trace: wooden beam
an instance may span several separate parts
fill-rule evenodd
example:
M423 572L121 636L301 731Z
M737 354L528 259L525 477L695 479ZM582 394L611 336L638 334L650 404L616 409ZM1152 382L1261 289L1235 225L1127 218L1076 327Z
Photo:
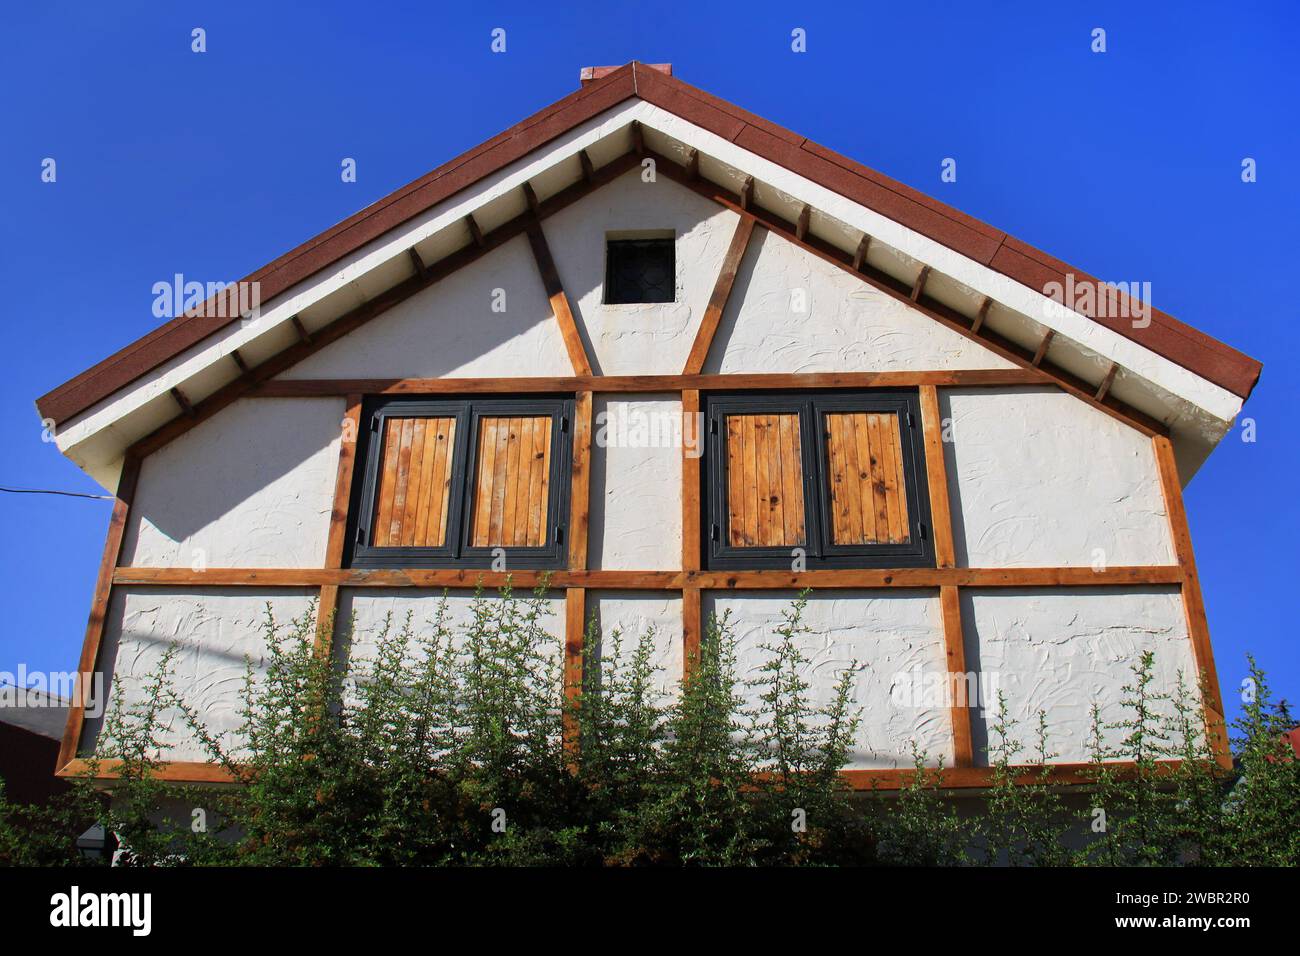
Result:
M644 156L646 151L644 141L644 134L640 122L634 120L630 125L634 152L639 157Z
M589 183L594 179L595 173L594 166L586 149L581 149L578 154L584 180Z
M987 316L990 307L992 303L991 297L985 296L980 306L974 319L970 330L972 334L978 334Z
M695 148L690 148L687 152L686 162L685 166L686 174L691 180L699 180L699 163L700 157L699 150Z
M801 242L807 237L810 220L811 207L807 204L804 204L799 214L796 224L795 236Z
M569 525L569 557L568 566L571 571L585 571L587 567L590 514L590 495L592 446L593 394L589 391L581 391L576 394L573 435L572 472L570 492L571 506Z
M970 715L971 703L967 698L967 669L964 650L964 640L960 608L959 589L954 586L942 586L940 593L948 678L947 686L952 698L950 702L950 719L953 733L954 757L953 765L959 768L972 766L974 761L974 749Z
M910 297L913 302L918 302L925 289L925 286L931 271L931 267L926 265L921 268L915 281L911 292Z
M341 587L498 588L507 585L532 588L545 580L552 586L658 591L697 588L709 590L776 590L876 588L999 587L1115 587L1183 584L1184 572L1180 565L1154 566L1114 566L1101 571L1086 567L1016 568L915 568L790 571L531 570L497 571L470 568L430 569L210 568L197 572L187 567L119 567L112 574L113 584L161 587L226 586L251 587L318 587L332 583Z
M698 571L702 567L701 544L701 465L704 439L703 428L699 426L701 406L699 389L682 389L682 404L682 568L686 571Z
M341 422L340 444L325 560L325 569L339 569L343 566L357 443L360 427L362 396L358 394L348 395L345 415ZM338 606L339 588L337 584L326 584L321 587L317 610L317 627L315 641L316 654L323 657L330 653L336 623L335 618Z
M628 155L602 166L592 183L580 182L568 187L541 203L537 217L527 212L492 230L486 235L483 247L470 246L461 249L430 265L425 276L409 278L350 311L316 333L311 344L298 343L253 368L248 374L227 384L195 405L196 416L173 419L143 438L132 447L132 452L143 457L164 446L195 426L316 352L356 330L392 308L523 234L540 218L544 219L563 209L635 167L635 157Z
M683 680L690 680L698 667L703 628L702 611L702 593L699 587L687 587L682 590L683 622Z
M1117 373L1119 367L1117 362L1112 361L1102 381L1099 385L1094 397L1099 401L1103 400L1109 392Z
M742 183L739 195L739 206L740 210L744 211L748 210L751 205L754 185L754 177L751 175L745 177Z
M667 375L459 378L422 379L280 379L259 384L247 393L252 398L342 397L354 392L394 395L417 394L569 393L585 390L601 393L676 391L685 389L716 390L906 387L929 385L955 387L998 387L1020 385L1056 385L1051 375L1037 369L1013 369L808 373L754 373Z
M699 374L702 370L725 308L730 296L740 265L749 243L754 226L753 218L742 216L738 222L715 284L683 372L688 375Z
M1159 435L1152 440L1175 556L1183 572L1181 592L1188 632L1198 677L1205 684L1203 698L1207 733L1211 736L1219 763L1226 769L1232 766L1219 682L1209 632L1207 616L1197 570L1186 512L1173 448L1168 438Z
M416 275L423 276L427 268L418 251L413 245L407 251Z
M247 375L249 371L249 367L238 350L238 348L231 351L230 356L242 375Z
M577 706L583 690L583 672L586 617L585 588L567 588L566 593L565 616L565 646L563 692L567 707L563 717L563 734L565 748L571 760L576 758L579 745L579 728L572 708Z
M77 673L75 677L73 698L69 706L68 717L58 756L58 767L64 767L75 758L82 732L87 698L94 690L93 674L96 670L99 650L106 626L115 573L120 557L131 506L137 487L141 464L140 457L128 454L123 463L94 590ZM107 704L106 698L95 702L101 707ZM100 688L104 695L108 688Z
M527 203L528 210L535 219L539 214L540 204L537 196L533 188L529 182L525 181L522 185L522 189Z
M936 388L932 385L922 385L919 389L925 452L928 488L936 563L939 568L951 568L955 566L955 552L946 467L942 436L943 425Z
M465 221L475 247L484 248L486 244L484 235L473 214L466 214Z
M171 396L185 415L190 418L194 417L196 413L193 405L184 393L178 387L174 387L169 390Z
M241 782L231 769L212 762L162 762L153 778L167 783L232 784ZM841 771L840 776L850 788L859 791L893 791L912 786L916 773L913 769L883 768ZM942 770L926 771L935 775L941 790L987 789L995 785L995 769L988 767L946 767ZM1053 786L1087 785L1095 782L1095 766L1084 763L1048 764L1047 779ZM1042 768L1035 765L1016 765L1008 768L1015 783L1038 783L1042 781ZM62 766L57 775L62 778L84 777L92 771L90 761L76 759ZM107 781L120 778L121 760L99 761L97 774L90 779ZM1133 762L1115 761L1106 765L1123 778L1137 771ZM1181 761L1157 761L1156 772L1159 777L1174 775Z
M540 223L535 223L526 230L533 254L555 317L558 321L565 346L576 375L591 375L592 371L570 303L562 285Z
M866 261L872 238L869 234L864 234L859 243L854 253L851 265L852 271L856 273L861 271L863 265Z
M1054 330L1048 328L1039 344L1031 362L1034 367L1040 367L1047 353L1055 334Z
M301 321L299 315L294 315L289 319L294 328L301 342L310 344L313 339Z

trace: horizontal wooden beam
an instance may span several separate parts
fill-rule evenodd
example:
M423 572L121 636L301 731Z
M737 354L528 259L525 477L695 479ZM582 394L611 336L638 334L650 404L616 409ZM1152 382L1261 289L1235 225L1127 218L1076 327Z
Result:
M1048 374L1035 369L1004 369L996 370L947 370L892 372L783 373L469 378L413 379L279 379L263 383L250 390L249 397L274 398L333 397L357 393L365 394L534 393L603 392L671 392L685 389L730 390L900 387L929 386L952 387L987 387L1056 384Z
M534 570L492 571L477 569L428 569L210 568L196 572L188 567L118 567L112 576L115 585L206 587L210 586L283 587L317 587L327 585L350 587L496 588L509 584L516 588L533 588L545 582L553 588L571 587L653 590L703 589L707 590L840 589L850 588L1027 587L1098 587L1183 584L1184 574L1181 565L1112 567L1098 572L1089 567L1023 568L926 568L815 570L800 572L777 570L745 571Z
M215 763L177 761L160 763L155 772L155 779L169 783L230 784L239 782L229 768ZM880 768L841 771L841 775L851 788L858 791L895 791L912 786L916 776L914 769ZM944 790L987 789L995 783L995 769L988 767L947 767L927 771L939 788ZM1094 781L1095 767L1085 763L1048 764L1047 782L1056 785L1087 785ZM1032 765L1019 765L1009 768L1013 781L1022 784L1043 782L1042 768ZM121 760L103 760L98 763L97 771L90 779L110 781L121 776ZM63 778L90 776L91 763L81 758L66 763L56 774ZM1135 772L1136 766L1131 762L1107 762L1107 767L1122 776ZM1157 776L1169 776L1177 770L1180 761L1159 761L1156 766Z

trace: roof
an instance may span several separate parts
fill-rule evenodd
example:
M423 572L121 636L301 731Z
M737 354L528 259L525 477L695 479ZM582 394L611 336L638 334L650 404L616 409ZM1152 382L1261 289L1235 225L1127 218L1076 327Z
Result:
M54 740L61 740L66 726L68 714L68 701L37 689L4 684L0 689L0 723L11 725Z
M244 282L258 282L264 303L457 193L470 188L542 146L629 99L640 99L892 220L1033 290L1043 290L1048 283L1097 282L1094 278L1008 234L841 155L649 66L634 62L585 81L577 91L376 202L245 277ZM37 399L40 415L63 424L238 320L237 310L210 307L175 318ZM1242 399L1249 395L1261 373L1261 363L1154 308L1147 326L1139 327L1103 304L1076 311Z

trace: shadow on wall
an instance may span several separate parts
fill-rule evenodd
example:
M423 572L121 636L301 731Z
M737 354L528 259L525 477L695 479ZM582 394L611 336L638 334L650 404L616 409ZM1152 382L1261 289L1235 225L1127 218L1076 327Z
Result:
M242 535L245 539L296 532L296 516L316 496L323 496L324 508L329 509L337 457L328 453L340 436L344 405L340 399L250 399L239 401L144 460L123 554L131 556L140 542L141 521L146 521L172 542L184 542L225 516L239 512L239 528L231 528L227 535Z

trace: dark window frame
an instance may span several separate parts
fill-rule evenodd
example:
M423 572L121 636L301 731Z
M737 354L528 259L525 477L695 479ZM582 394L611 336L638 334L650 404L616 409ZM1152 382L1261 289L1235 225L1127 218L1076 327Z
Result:
M791 569L793 547L734 546L729 544L728 509L727 437L724 422L727 414L792 413L799 414L805 521L805 557L808 570L935 567L935 558L918 390L911 389L878 389L863 391L715 393L703 396L708 447L702 472L704 511L702 529L705 560L709 569L726 570ZM910 540L906 543L837 545L832 542L825 414L838 412L892 413L898 416Z
M572 450L573 398L549 396L503 398L419 398L372 396L363 402L361 432L357 438L357 457L347 525L347 566L361 568L491 569L498 547L471 547L473 512L470 496L476 480L478 428L482 417L552 417L546 543L539 547L503 547L506 570L562 569L567 566ZM376 547L369 544L382 463L382 437L388 418L454 417L456 422L446 534L442 547Z
M675 237L663 237L606 239L605 256L605 278L602 295L603 304L610 305L639 304L670 304L677 301L676 276L676 241ZM669 261L668 265L669 299L646 298L643 291L636 297L622 297L623 284L617 278L620 256L637 247L659 247L668 249Z

